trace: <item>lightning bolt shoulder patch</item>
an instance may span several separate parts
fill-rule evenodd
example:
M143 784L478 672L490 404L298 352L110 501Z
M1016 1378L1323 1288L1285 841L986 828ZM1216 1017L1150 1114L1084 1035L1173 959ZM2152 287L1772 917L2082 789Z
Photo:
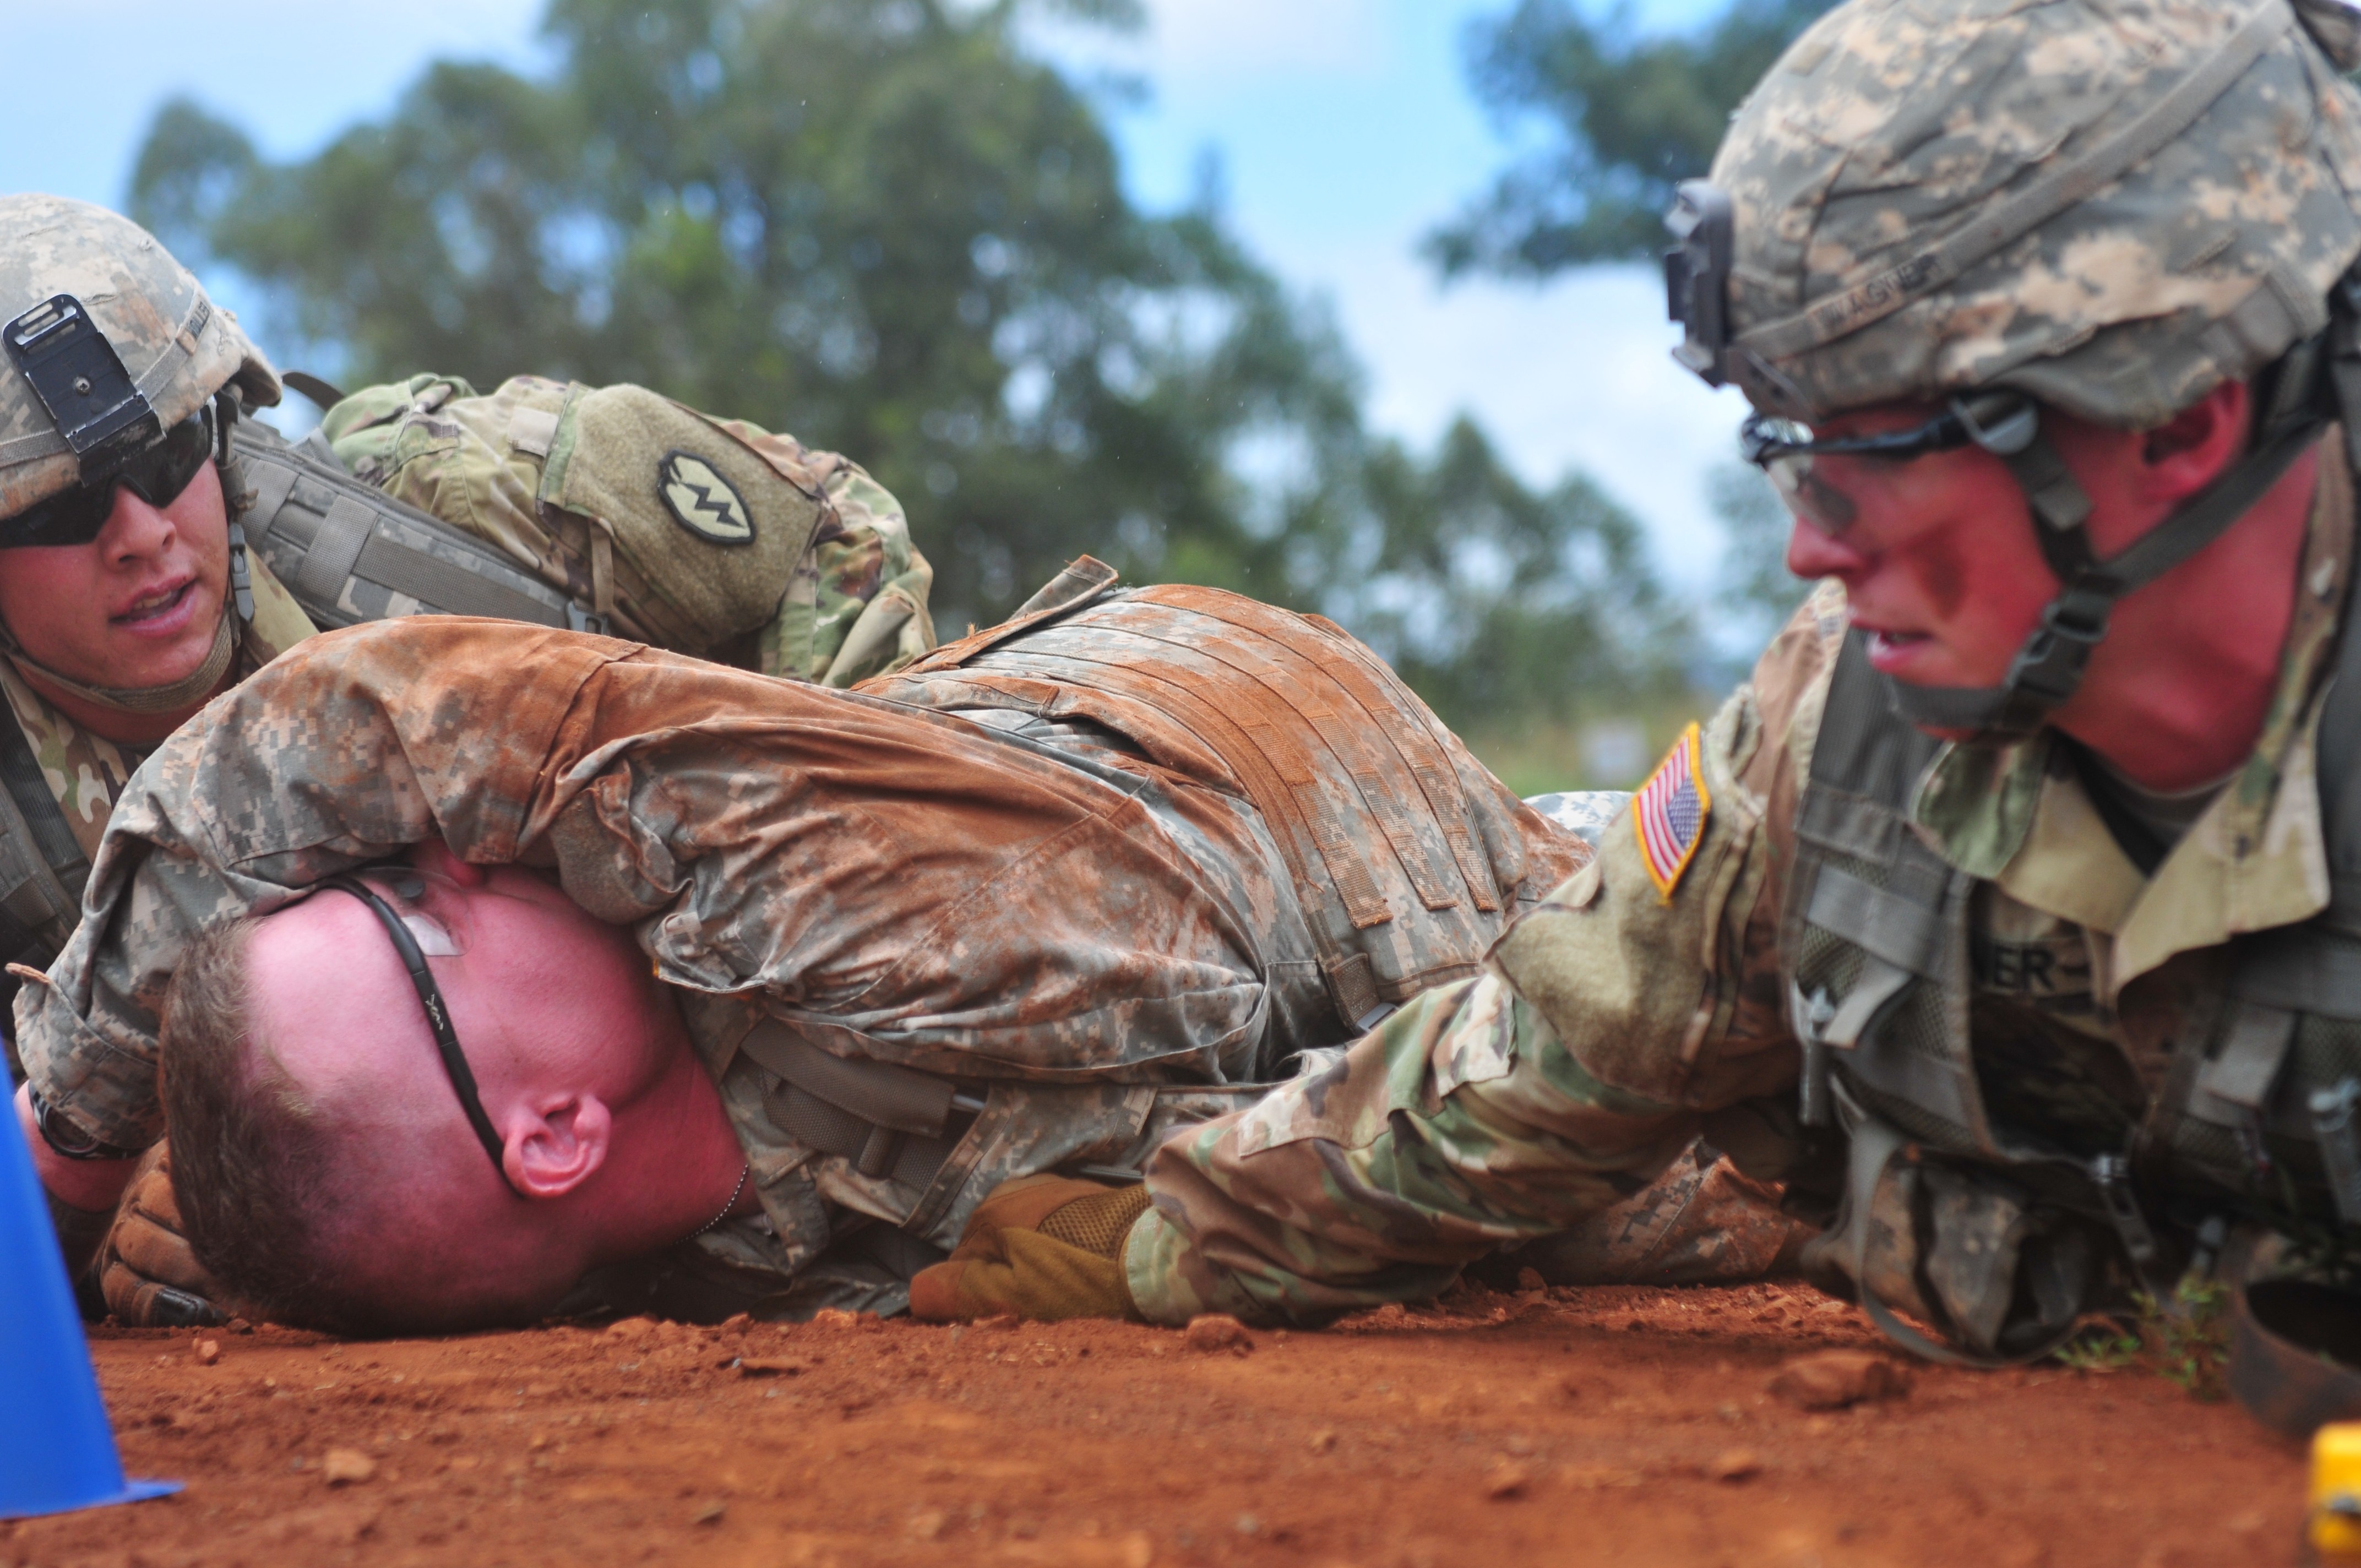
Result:
M724 477L704 460L686 451L674 450L664 455L658 466L657 489L668 511L682 528L708 543L729 546L752 544L755 537L752 519L741 498Z

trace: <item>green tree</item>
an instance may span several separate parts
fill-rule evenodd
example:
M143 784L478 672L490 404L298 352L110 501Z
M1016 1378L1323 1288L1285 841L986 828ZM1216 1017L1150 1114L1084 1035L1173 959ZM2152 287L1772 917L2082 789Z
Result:
M1296 301L1228 235L1212 194L1169 216L1139 213L1122 192L1115 150L1089 97L1022 48L1016 0L977 5L928 0L554 0L544 22L557 63L542 80L480 64L433 64L383 120L353 126L312 159L271 163L236 128L183 102L160 112L134 170L132 209L183 257L234 270L269 304L273 337L328 347L348 384L434 368L489 386L517 371L643 385L854 455L907 502L918 543L938 566L938 616L949 632L997 619L1081 551L1105 557L1136 580L1188 580L1315 609L1384 638L1437 706L1548 700L1550 684L1508 668L1527 659L1574 686L1641 679L1657 639L1653 598L1631 597L1630 522L1579 486L1543 499L1525 494L1469 431L1455 434L1432 469L1366 433L1356 370L1324 316ZM1508 563L1497 579L1470 578L1451 535L1465 528L1471 559ZM1063 7L1120 25L1127 2Z
M1717 20L1690 35L1646 36L1640 32L1628 0L1599 22L1588 21L1569 0L1520 0L1511 12L1470 26L1467 71L1476 94L1505 126L1542 121L1545 145L1501 173L1490 191L1426 240L1427 251L1448 277L1474 271L1541 278L1585 263L1645 257L1664 248L1661 219L1677 181L1704 175L1732 110L1785 46L1834 0L1735 0Z
M1674 656L1686 624L1667 604L1647 562L1637 521L1579 474L1537 494L1507 469L1480 431L1464 418L1448 432L1433 462L1422 463L1390 443L1373 453L1366 472L1367 517L1372 532L1366 572L1340 597L1336 609L1433 706L1481 731L1537 720L1564 725L1678 686Z
M1746 628L1749 641L1764 641L1802 601L1810 587L1786 571L1785 554L1792 519L1764 475L1750 466L1732 460L1708 475L1710 501L1728 539L1715 598L1715 609Z

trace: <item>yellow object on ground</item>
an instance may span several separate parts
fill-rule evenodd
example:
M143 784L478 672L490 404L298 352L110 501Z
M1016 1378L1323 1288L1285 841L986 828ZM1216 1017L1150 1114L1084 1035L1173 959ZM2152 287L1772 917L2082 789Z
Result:
M2361 1421L2324 1424L2313 1438L2308 1531L2311 1543L2325 1563L2361 1563Z

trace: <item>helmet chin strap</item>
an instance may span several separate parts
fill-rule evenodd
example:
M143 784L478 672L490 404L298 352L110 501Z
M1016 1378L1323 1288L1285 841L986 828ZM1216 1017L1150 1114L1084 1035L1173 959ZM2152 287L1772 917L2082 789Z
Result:
M240 641L239 623L229 604L225 603L207 659L189 675L172 685L143 688L108 688L84 685L35 662L5 629L0 627L0 650L21 671L82 701L109 711L145 716L195 707L211 695L229 670Z
M2114 602L2170 571L2215 539L2262 498L2333 418L2317 373L2323 342L2333 334L2339 349L2332 378L2341 394L2349 377L2361 379L2361 358L2346 352L2355 338L2351 315L2343 309L2331 331L2295 347L2280 363L2270 411L2260 423L2254 446L2212 484L2129 546L2103 561L2094 556L2085 527L2092 502L2045 435L2037 431L2017 451L1999 453L2026 494L2043 554L2062 586L2017 653L2001 685L1982 688L1919 685L1887 678L1889 700L1896 714L1920 729L1970 733L1975 744L2002 744L2031 736L2078 690L2093 650L2104 640Z

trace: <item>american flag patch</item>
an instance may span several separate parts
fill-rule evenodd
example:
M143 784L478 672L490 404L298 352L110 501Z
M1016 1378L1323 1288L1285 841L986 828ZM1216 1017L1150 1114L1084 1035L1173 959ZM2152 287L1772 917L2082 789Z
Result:
M1699 724L1691 722L1664 761L1632 798L1632 815L1641 852L1650 875L1664 899L1669 900L1702 839L1710 811L1710 798L1702 775Z

